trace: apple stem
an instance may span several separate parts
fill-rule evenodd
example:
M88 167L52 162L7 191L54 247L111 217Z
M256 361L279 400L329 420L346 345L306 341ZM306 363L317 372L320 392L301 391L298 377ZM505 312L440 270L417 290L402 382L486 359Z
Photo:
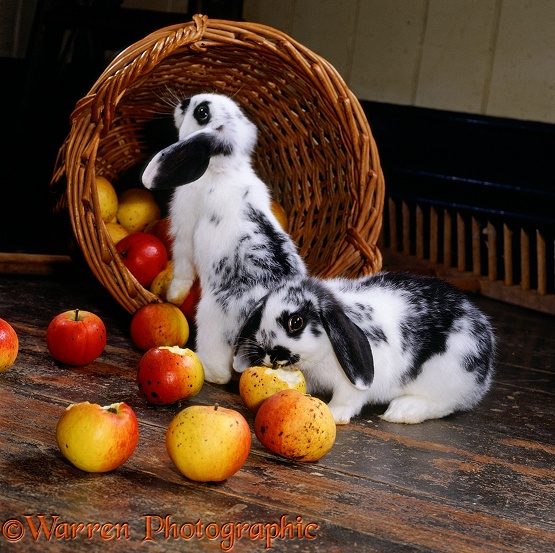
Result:
M77 321L79 320L79 309L75 309L75 313L74 318L75 316L74 320Z
M214 410L217 410L219 408L219 404L217 403L215 403Z

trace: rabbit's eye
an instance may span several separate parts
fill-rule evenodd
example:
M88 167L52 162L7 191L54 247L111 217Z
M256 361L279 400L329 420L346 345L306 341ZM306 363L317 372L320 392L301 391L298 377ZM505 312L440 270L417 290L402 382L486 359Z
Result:
M194 111L194 117L199 124L203 125L207 124L210 120L210 116L211 116L209 107L207 103L203 102L196 107Z
M291 333L297 332L303 328L304 326L304 321L303 317L297 314L291 316L288 320L288 331Z

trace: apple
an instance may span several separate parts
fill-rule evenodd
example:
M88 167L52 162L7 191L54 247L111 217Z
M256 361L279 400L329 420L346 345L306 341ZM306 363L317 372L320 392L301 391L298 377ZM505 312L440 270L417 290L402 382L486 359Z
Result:
M119 196L118 200L117 221L121 224L131 233L139 232L143 231L148 224L160 218L161 211L152 193L148 190L140 188L132 188L122 192Z
M136 311L132 318L130 328L131 338L136 347L142 350L146 351L153 347L168 346L175 346L182 347L186 344L189 337L189 326L186 318L182 311L176 306L170 303L155 303L144 305Z
M0 319L0 372L4 371L13 365L18 354L19 344L18 337L14 329L7 321Z
M168 217L163 218L155 220L147 225L144 230L146 232L152 234L158 238L164 245L168 253L168 258L172 259L173 238L170 233L170 221Z
M201 362L197 355L190 349L184 349L177 346L162 346L147 350L139 362L136 379L140 393L149 402L155 404L168 404L191 398L199 393L204 383L204 370Z
M196 311L201 295L200 279L196 278L183 302L178 306L184 314L188 321L194 321L196 317ZM150 286L150 291L159 297L162 301L166 301L167 291L173 278L173 261L169 260L167 267L156 276Z
M127 461L133 453L138 443L139 430L137 418L134 412L127 404L122 402L103 407L97 404L92 404L87 401L69 405L62 414L57 424L56 431L56 438L57 444L63 456L76 467L87 472L105 472L113 470Z
M288 217L286 212L282 205L276 201L272 199L271 202L271 210L283 229L288 232L289 223L288 222Z
M102 176L97 176L95 179L96 189L102 218L105 223L110 222L115 218L118 210L118 196L111 182Z
M109 222L105 224L105 225L109 235L113 243L117 244L121 239L130 234L123 226L116 222Z
M193 282L193 283L187 295L182 303L179 307L185 315L188 320L193 321L196 319L196 311L201 295L201 290L200 281L197 277Z
M321 400L293 389L278 392L263 402L255 415L254 428L256 437L265 447L274 453L290 459L306 462L315 461L319 459L329 452L335 442L336 432L336 425L332 414L328 406Z
M159 239L150 234L142 232L136 232L122 238L116 245L116 249L120 255L124 264L131 273L143 287L148 289L156 276L166 268L168 259L166 248Z
M166 300L167 291L172 280L173 276L173 261L169 260L167 263L166 268L159 272L153 280L150 286L150 291L157 296L163 301L167 301Z
M239 382L239 394L245 406L251 411L256 413L263 401L267 399L279 391L287 389L295 389L302 393L306 393L306 382L303 374L298 368L253 366L244 371L241 375Z
M84 310L75 309L63 312L54 317L48 326L46 332L46 338L47 346L53 358L62 363L77 366L87 365L99 357L106 347L106 329L102 319L95 314Z
M171 460L179 471L190 480L202 482L216 482L225 480L237 472L244 464L249 454L252 440L249 425L243 416L235 410L216 406L195 405L185 408L176 415L167 428L166 439L166 447Z

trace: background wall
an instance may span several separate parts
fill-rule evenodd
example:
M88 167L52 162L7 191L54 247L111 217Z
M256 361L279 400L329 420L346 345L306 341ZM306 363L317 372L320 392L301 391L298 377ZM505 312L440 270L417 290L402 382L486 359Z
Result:
M353 91L362 100L366 100L555 123L555 2L551 0L278 0L243 0L244 19L270 25L287 33L333 63ZM0 57L23 57L37 0L0 0ZM123 7L186 13L192 2L185 0L123 0Z
M281 0L279 14L274 0L244 0L244 15L246 19L268 24L284 31L332 62L360 99L555 123L555 1L545 0Z

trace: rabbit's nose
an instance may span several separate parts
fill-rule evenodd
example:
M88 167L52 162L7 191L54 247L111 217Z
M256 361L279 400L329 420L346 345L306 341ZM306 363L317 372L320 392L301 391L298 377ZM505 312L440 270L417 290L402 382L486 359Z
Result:
M289 365L293 364L298 360L298 356L294 355L290 350L284 347L280 346L276 346L270 351L268 355L273 366L274 365Z

